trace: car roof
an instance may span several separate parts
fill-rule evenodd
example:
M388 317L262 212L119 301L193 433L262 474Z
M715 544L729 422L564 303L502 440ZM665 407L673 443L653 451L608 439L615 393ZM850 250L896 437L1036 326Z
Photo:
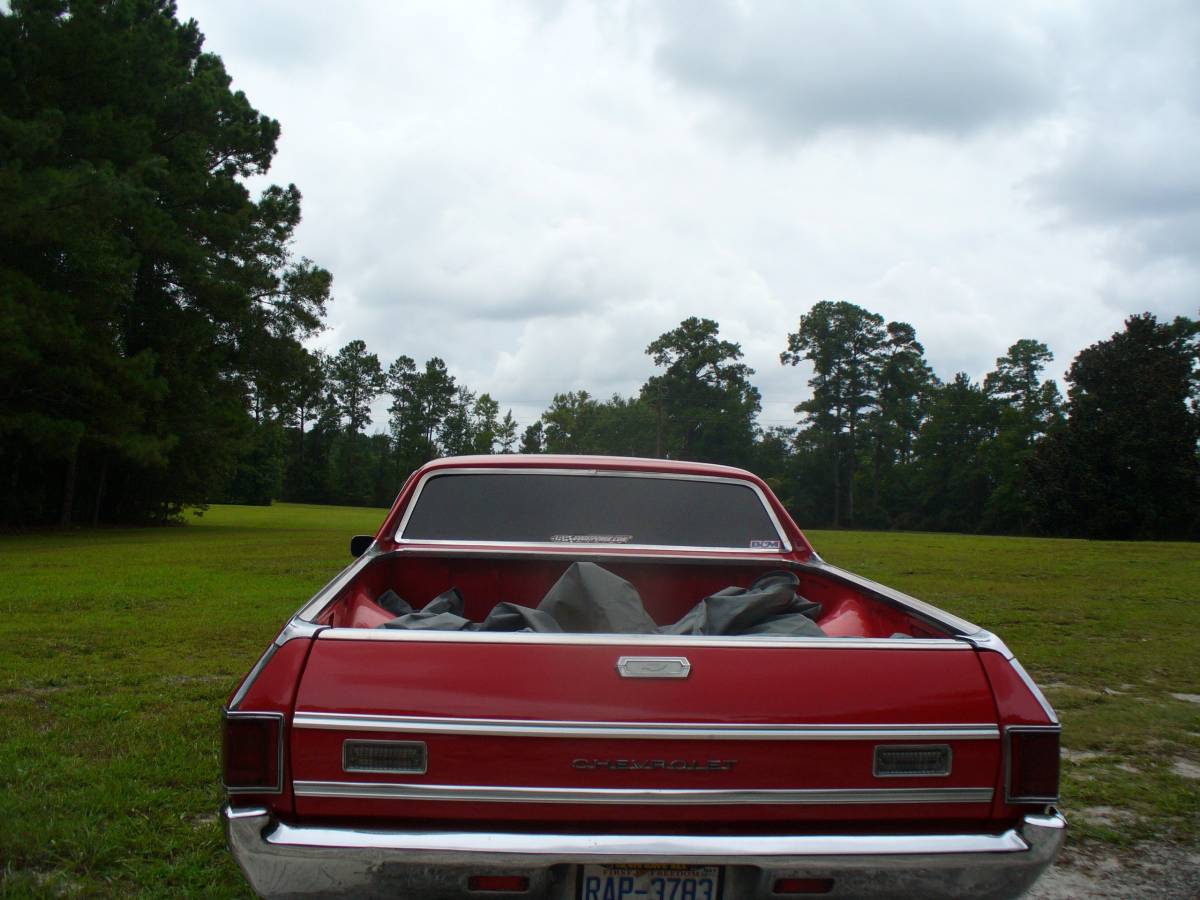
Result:
M637 457L589 455L553 454L492 454L441 458L425 464L421 469L421 473L439 469L468 468L577 468L583 470L596 469L740 478L758 482L758 478L748 471L734 467L710 463Z

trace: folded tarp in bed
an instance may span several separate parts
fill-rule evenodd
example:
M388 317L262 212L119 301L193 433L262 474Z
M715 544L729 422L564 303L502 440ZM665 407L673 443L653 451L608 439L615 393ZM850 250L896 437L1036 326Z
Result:
M572 563L535 608L507 602L497 604L481 623L463 617L463 597L453 587L416 611L393 591L387 591L375 601L397 617L379 627L396 629L509 632L624 634L825 636L814 620L820 614L821 606L797 594L798 578L791 572L777 571L764 575L747 588L730 587L706 597L675 623L659 627L647 613L634 585L593 563Z

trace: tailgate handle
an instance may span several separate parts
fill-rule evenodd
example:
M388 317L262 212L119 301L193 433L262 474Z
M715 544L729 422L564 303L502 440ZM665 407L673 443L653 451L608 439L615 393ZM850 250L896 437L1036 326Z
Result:
M687 678L691 670L691 665L688 659L683 657L645 657L623 656L618 659L616 667L622 678Z

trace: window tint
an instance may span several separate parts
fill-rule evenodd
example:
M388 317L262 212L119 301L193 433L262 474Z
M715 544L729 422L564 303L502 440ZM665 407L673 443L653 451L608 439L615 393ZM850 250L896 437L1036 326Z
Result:
M781 550L782 540L757 493L746 485L685 479L596 475L503 474L446 473L426 481L401 535L403 539L566 544L615 544Z

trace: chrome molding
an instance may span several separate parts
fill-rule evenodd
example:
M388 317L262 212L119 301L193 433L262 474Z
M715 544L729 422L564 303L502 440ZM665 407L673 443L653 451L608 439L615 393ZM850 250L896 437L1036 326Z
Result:
M710 476L668 472L632 471L627 469L514 467L449 467L434 469L422 476L408 502L403 516L394 533L394 540L401 545L435 546L442 545L503 548L512 547L563 547L552 542L529 542L442 540L415 540L403 538L403 533L427 483L434 478L458 475L533 475L638 478L726 483L749 489L756 494L780 540L779 554L790 553L793 547L775 512L762 489L752 481L730 476ZM622 548L631 550L714 551L737 554L763 554L764 550L760 548L622 544ZM566 545L572 548L593 549L610 545L581 543Z
M622 678L639 679L687 679L692 671L690 661L684 657L620 656L615 667Z
M968 641L978 650L986 650L998 653L1008 660L1014 659L1014 655L1004 642L995 634L982 628L978 633L963 637Z
M647 634L592 634L444 631L341 627L320 630L318 640L438 642L461 643L583 645L620 647L653 646L668 650L684 647L731 647L771 649L804 649L824 650L867 649L901 651L926 650L951 650L972 651L970 643L952 638L887 638L825 637L798 638L757 635L713 637Z
M292 621L299 620L301 624L314 625L313 620L358 573L380 555L374 547L356 559L333 578L306 602L296 614Z
M499 559L530 558L545 560L590 561L632 563L669 563L699 565L759 565L766 571L799 567L804 565L788 558L781 558L778 553L758 550L730 555L717 555L704 548L676 548L675 552L656 552L665 548L653 547L643 552L633 553L602 550L600 545L585 547L574 544L491 546L484 544L452 544L442 545L412 542L378 554L382 557L398 556L423 557L454 557ZM629 545L604 545L625 547Z
M275 646L282 646L292 640L299 639L310 639L329 626L317 624L294 616L284 627L274 641Z
M974 803L991 803L994 793L991 787L820 789L645 789L483 786L297 780L292 783L296 797L375 799L418 801L454 801L510 803L675 805L840 805Z
M238 710L245 697L257 679L260 674L277 650L280 645L277 641L270 644L243 680L228 705L228 709L232 711Z
M1024 668L1015 657L1011 657L1009 661L1015 671L1038 702L1050 722L1057 727L1060 723L1057 714L1043 693Z
M276 637L243 680L229 704L230 711L238 709L258 677L280 647L295 639L311 639L328 627L301 619L298 614L292 617Z
M794 741L999 740L999 727L991 724L876 724L854 725L828 724L796 725L771 725L523 720L371 715L308 711L296 711L291 727L298 729L519 737L624 739Z
M1050 722L1055 725L1061 724L1056 712L1042 691L1000 637L986 630L982 630L977 634L964 638L979 651L984 650L997 653L1009 662L1011 666L1039 704Z
M983 631L979 626L918 599L899 591L830 564L815 556L807 562L799 565L798 569L826 574L868 591L883 599L901 607L918 616L947 628L956 636L966 637L979 634Z
M226 820L251 820L267 843L277 846L405 851L409 853L444 853L468 858L476 854L574 859L598 857L625 860L717 857L738 860L778 857L813 856L877 856L979 853L1022 853L1030 848L1015 828L999 834L853 834L778 835L594 834L497 833L441 831L392 831L292 825L278 821L263 834L267 813L264 809L225 810ZM1061 818L1038 817L1037 826L1062 830Z

